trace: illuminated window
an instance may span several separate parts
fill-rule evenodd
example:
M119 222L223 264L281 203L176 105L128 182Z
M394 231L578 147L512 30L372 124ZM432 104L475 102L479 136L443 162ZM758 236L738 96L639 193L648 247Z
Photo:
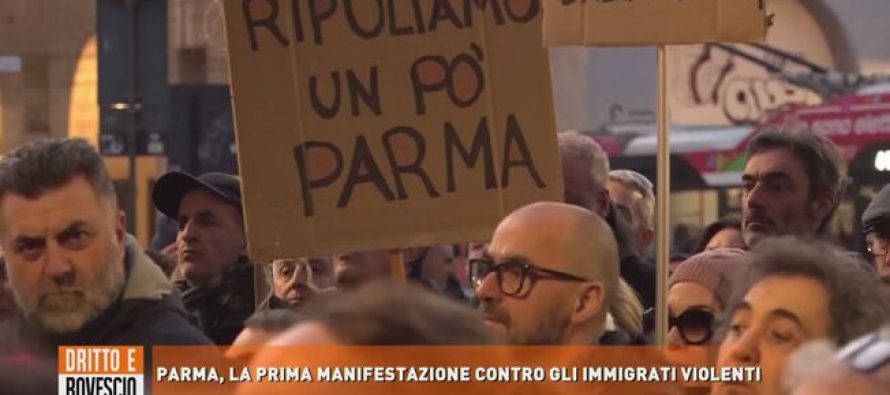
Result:
M890 171L890 150L882 150L878 151L875 157L875 169L879 171Z

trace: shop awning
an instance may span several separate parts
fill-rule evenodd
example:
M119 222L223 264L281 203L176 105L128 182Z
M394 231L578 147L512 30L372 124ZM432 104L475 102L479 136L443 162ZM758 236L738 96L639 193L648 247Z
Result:
M673 190L712 188L739 185L741 178L741 169L736 161L742 152L739 148L754 131L752 126L684 126L672 125L670 131L671 169L671 182ZM657 135L640 135L632 138L627 142L619 157L610 152L613 168L630 168L639 171L654 181L657 145Z
M749 126L733 127L717 126L709 127L675 127L670 130L670 149L672 154L683 154L699 152L730 151L735 149L753 132L753 128ZM623 152L625 156L655 155L657 148L657 135L645 135L632 139Z

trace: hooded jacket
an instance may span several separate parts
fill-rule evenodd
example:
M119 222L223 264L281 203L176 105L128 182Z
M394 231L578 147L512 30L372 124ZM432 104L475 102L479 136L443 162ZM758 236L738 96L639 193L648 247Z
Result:
M159 267L151 261L132 236L126 235L125 272L126 278L122 294L104 312L75 332L60 334L50 334L41 331L20 315L7 321L0 329L0 355L9 355L17 352L41 355L55 355L58 345L141 345L147 347L155 345L210 345L211 341L190 323L178 293Z
M223 273L222 283L214 287L198 287L191 285L186 279L174 283L181 293L183 302L186 308L205 335L218 345L230 345L242 330L244 321L256 311L254 273L254 265L245 259L241 259Z

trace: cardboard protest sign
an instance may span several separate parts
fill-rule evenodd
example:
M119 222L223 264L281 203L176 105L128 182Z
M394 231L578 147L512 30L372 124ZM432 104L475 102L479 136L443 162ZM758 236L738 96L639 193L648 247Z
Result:
M541 44L541 1L532 0L224 0L238 148L250 253L254 260L486 239L497 222L512 210L533 201L561 199L562 190L547 55Z
M546 46L573 45L597 45L601 46L669 44L686 44L708 42L750 42L765 40L768 21L763 0L554 0L545 2L544 40Z

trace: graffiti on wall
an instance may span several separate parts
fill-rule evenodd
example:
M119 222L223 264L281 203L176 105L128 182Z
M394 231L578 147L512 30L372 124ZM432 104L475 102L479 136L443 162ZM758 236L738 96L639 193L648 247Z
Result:
M672 66L675 106L703 109L710 109L714 116L724 122L738 125L762 122L771 112L793 104L815 104L819 99L813 92L793 85L775 76L769 74L762 66L709 45L679 46L675 52ZM783 66L783 59L773 58L765 60L780 68Z

